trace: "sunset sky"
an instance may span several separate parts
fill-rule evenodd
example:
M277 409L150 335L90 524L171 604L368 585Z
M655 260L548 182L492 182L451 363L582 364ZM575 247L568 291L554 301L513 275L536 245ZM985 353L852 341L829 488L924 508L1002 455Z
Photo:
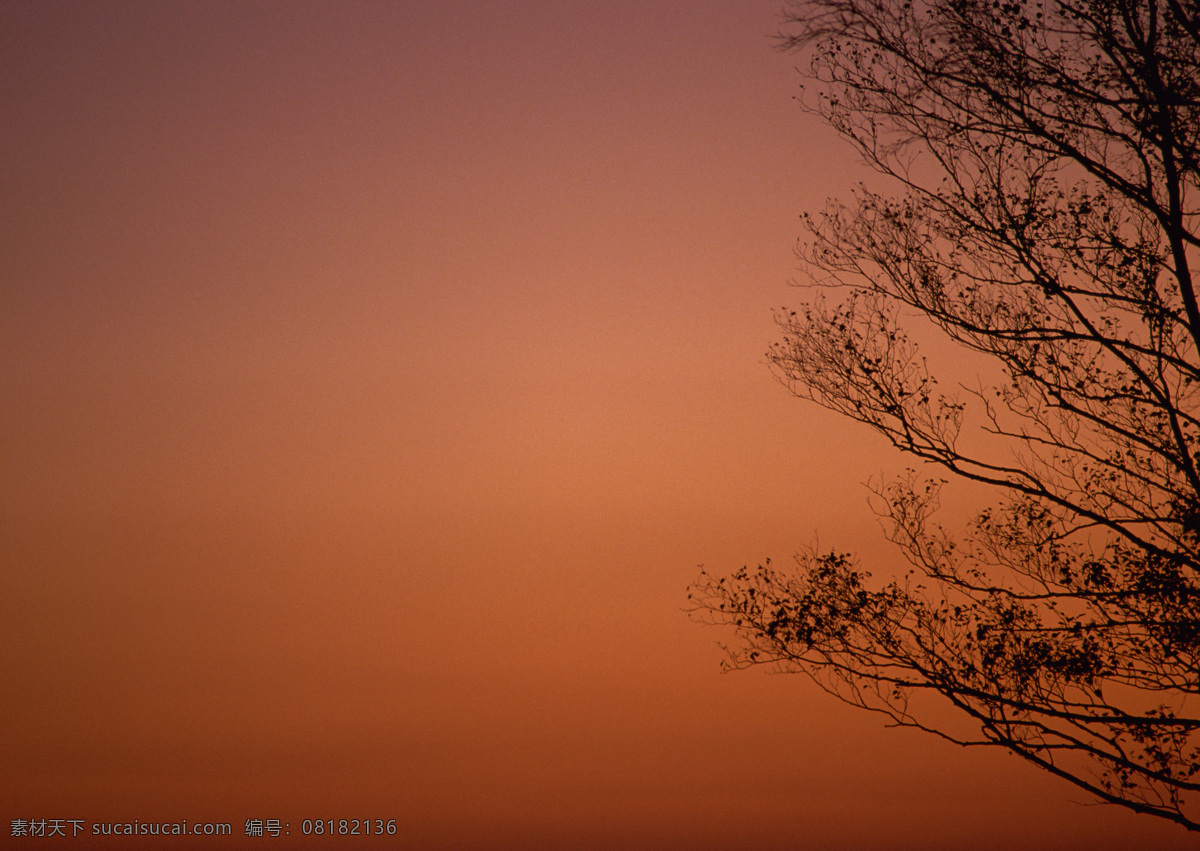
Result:
M868 175L845 146L796 104L798 58L772 49L782 0L295 2L4 2L0 7L0 678L0 838L15 820L231 822L233 840L177 839L161 847L888 849L1194 848L1185 831L1108 807L998 751L967 751L846 708L800 677L720 670L722 632L693 623L682 610L700 565L719 574L816 544L858 551L878 574L895 567L863 485L906 464L871 433L788 395L764 365L776 307L796 304L798 216ZM301 838L303 819L395 819L395 837ZM36 847L159 847L153 838L95 840L85 835ZM290 839L243 837L248 818L289 823Z

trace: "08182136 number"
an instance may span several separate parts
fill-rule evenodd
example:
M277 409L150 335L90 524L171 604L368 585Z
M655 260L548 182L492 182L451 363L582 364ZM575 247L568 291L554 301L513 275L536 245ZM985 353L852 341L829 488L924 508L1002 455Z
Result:
M304 819L301 825L302 834L307 835L395 835L397 831L395 819L330 819L318 820Z

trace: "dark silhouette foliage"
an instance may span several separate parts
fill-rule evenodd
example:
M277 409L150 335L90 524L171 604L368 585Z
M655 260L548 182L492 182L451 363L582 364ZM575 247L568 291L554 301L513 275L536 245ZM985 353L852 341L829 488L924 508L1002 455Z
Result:
M810 273L808 304L776 316L783 335L768 359L789 391L872 427L929 473L910 472L874 491L885 528L912 568L894 582L874 582L849 554L808 552L788 571L768 564L719 578L704 573L690 591L695 618L734 627L743 642L729 652L733 667L764 664L804 674L849 703L963 744L1000 746L1105 800L1200 831L1200 312L1193 269L1200 265L1200 6L1193 0L986 0L807 0L788 9L783 46L811 58L803 100L895 187L892 195L858 187L851 203L832 202L808 222L800 253ZM972 387L941 385L916 340L938 334L993 365ZM934 521L941 485L955 478L991 487L996 500L956 535Z

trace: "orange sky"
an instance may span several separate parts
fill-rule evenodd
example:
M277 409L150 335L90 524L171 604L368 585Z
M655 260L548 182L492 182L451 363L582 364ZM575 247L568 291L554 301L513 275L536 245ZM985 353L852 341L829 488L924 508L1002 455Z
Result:
M681 611L699 563L721 573L813 542L888 558L862 482L904 464L868 433L788 397L763 366L773 308L791 302L798 215L863 174L849 153L794 105L796 59L771 50L779 2L6 3L0 10L0 176L0 501L0 829L7 840L12 819L232 822L233 841L175 839L169 847L339 847L299 837L302 819L395 818L396 837L351 839L341 847L484 848L1185 848L1185 832L1119 811L1082 805L1083 796L1000 753L964 751L849 711L798 677L719 673L721 633L692 624ZM246 818L281 818L291 839L243 838ZM155 841L79 838L37 847L154 847Z

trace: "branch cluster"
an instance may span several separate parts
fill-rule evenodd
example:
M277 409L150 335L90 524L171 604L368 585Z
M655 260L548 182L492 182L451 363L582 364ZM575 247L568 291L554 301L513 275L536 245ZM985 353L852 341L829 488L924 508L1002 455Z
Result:
M899 192L885 195L859 186L851 203L834 202L810 217L799 254L812 272L808 303L776 315L783 336L767 357L790 391L874 428L902 451L948 475L992 486L998 500L956 538L932 521L942 483L908 474L877 491L877 508L912 569L905 579L874 588L849 554L806 552L791 573L767 565L719 579L704 574L692 590L696 616L735 627L746 643L730 657L734 666L766 663L804 672L844 700L966 744L1000 745L1105 799L1200 831L1200 316L1194 278L1200 247L1200 11L1194 0L1067 0L1060 2L809 0L792 8L782 46L810 56L805 106L839 131ZM991 359L1001 380L946 393L903 320L915 314L951 344ZM978 735L953 735L923 719L909 699L919 693L939 694L971 721ZM981 422L984 440L965 427Z

